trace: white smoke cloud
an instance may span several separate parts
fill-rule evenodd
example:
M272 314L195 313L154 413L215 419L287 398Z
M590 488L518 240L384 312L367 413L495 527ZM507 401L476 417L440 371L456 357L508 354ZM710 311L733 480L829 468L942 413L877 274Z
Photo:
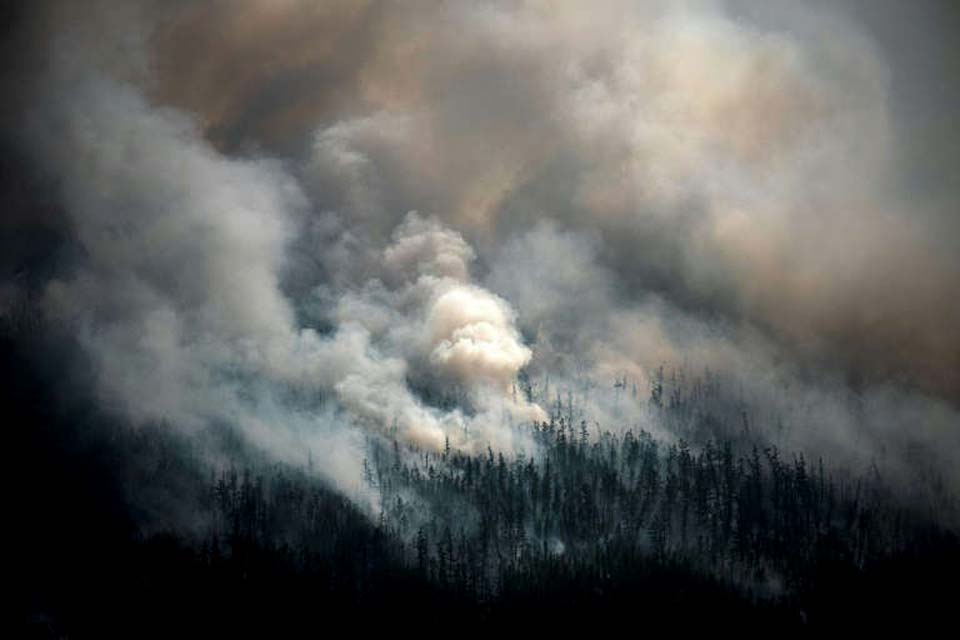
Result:
M460 235L423 220L415 214L410 214L394 235L394 243L384 251L384 265L390 273L407 278L420 276L449 279L463 282L469 279L469 265L475 258L475 253Z
M485 378L505 388L529 360L532 352L521 344L512 324L511 312L504 301L479 288L460 287L445 292L435 300L430 310L427 322L431 337L436 345L430 354L430 360L444 372L461 379Z
M350 291L338 302L336 321L361 326L380 351L391 355L406 366L396 376L405 391L404 377L414 377L438 393L457 385L466 395L476 415L467 418L458 411L442 418L412 420L406 428L417 443L438 448L448 439L455 447L482 448L488 444L507 449L516 436L513 426L545 417L540 407L513 398L511 387L521 369L529 362L531 355L514 325L514 312L503 299L470 282L469 269L475 253L460 235L412 212L394 232L392 241L381 254L385 281L393 283L390 289L380 281L372 281L359 291ZM490 415L504 412L513 419L504 424Z

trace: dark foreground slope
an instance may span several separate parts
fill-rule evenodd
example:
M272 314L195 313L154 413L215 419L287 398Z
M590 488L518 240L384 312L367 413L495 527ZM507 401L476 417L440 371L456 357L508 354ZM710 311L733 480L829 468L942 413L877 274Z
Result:
M81 383L63 379L63 354L44 360L26 356L21 343L4 340L1 389L7 432L14 435L8 484L16 508L6 525L16 533L10 552L19 617L10 621L15 629L32 637L326 636L344 631L464 634L494 630L518 632L592 632L626 628L633 636L657 629L819 630L922 629L948 620L960 558L958 539L928 515L901 506L871 479L835 478L803 460L774 450L752 450L721 440L694 449L682 443L666 448L642 434L588 438L560 419L537 428L544 455L535 460L413 452L389 444L372 446L367 479L384 508L372 518L303 471L265 464L238 452L236 466L212 474L197 463L188 446L163 429L133 431L111 423L87 400Z

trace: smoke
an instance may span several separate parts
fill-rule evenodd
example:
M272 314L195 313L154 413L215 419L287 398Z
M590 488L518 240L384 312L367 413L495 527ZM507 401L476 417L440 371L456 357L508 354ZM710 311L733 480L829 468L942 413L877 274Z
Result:
M358 489L361 437L350 440L353 456L332 433L336 421L384 430L397 427L399 435L425 448L440 449L447 439L464 448L473 442L469 427L477 421L485 446L514 447L495 421L427 408L406 386L413 365L463 384L481 410L509 409L516 404L506 399L509 383L531 356L513 326L513 313L505 301L468 281L472 250L459 235L411 214L382 254L384 274L394 280L394 290L372 280L362 292L346 292L334 306L337 328L329 337L298 325L280 284L293 229L304 220L307 203L295 181L278 161L227 159L208 146L184 115L151 108L135 91L94 74L71 88L72 102L51 95L48 109L31 115L33 149L42 164L57 177L77 243L85 254L70 275L49 282L44 303L47 313L73 331L94 360L100 400L136 423L167 421L194 431L213 421L235 423L243 436L285 461L303 463L303 446L314 452L338 482L344 482L344 459L352 457L358 466L345 478ZM278 391L289 388L334 396L345 417L306 416L301 409L281 406ZM526 420L541 416L535 406L515 405Z
M351 370L368 359L372 350L384 359L333 384L343 405L370 418L382 427L392 425L418 445L437 450L449 443L468 450L490 446L513 451L524 439L512 426L546 417L540 408L511 396L511 383L532 355L514 327L514 312L504 300L469 281L469 263L475 254L460 235L411 212L394 232L392 241L382 252L383 279L370 279L361 289L348 291L332 307L332 324L338 328L334 341L355 345L331 368L335 371ZM424 407L411 388L419 389L419 395L434 399L458 390L457 405L450 411Z
M73 334L92 361L98 400L135 424L166 422L192 434L216 424L231 424L246 441L277 459L302 464L308 451L323 474L343 490L365 500L360 469L365 438L384 433L427 448L532 450L524 425L547 416L564 392L571 416L612 429L636 425L671 438L645 399L661 364L722 373L740 391L733 415L749 404L758 415L791 423L768 438L864 465L881 458L906 478L918 447L958 489L960 366L960 230L956 216L943 213L948 186L932 196L918 189L914 122L903 114L895 56L853 13L821 3L808 7L711 2L576 2L388 3L251 0L195 3L99 0L80 9L74 3L47 1L22 9L14 36L20 62L4 66L3 85L20 87L2 114L32 187L18 193L3 231L23 235L41 204L70 247L40 279L40 307L50 323ZM4 275L2 309L19 294L20 281Z

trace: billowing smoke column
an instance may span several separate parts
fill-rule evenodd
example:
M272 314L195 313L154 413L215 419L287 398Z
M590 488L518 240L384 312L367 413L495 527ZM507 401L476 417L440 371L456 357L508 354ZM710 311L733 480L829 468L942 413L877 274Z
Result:
M468 265L475 255L460 236L424 221L411 213L395 234L396 242L385 251L385 266L395 273L414 272L415 279L406 283L404 296L425 305L425 334L422 339L430 362L439 372L472 388L484 383L502 391L508 390L520 369L530 361L531 351L524 346L514 326L514 312L504 300L468 282Z
M790 417L785 443L867 463L895 447L920 447L958 488L960 361L960 230L948 188L935 197L908 178L910 125L891 106L894 74L881 47L850 17L821 4L798 11L789 3L562 2L390 3L253 0L189 3L49 0L21 10L2 79L12 97L3 110L6 138L38 190L12 201L7 230L38 225L29 201L66 234L68 249L42 278L41 308L50 325L72 332L91 359L100 403L136 424L166 422L190 434L224 423L274 458L300 463L309 450L323 473L348 492L359 488L365 436L384 433L427 448L531 450L526 428L564 393L592 425L662 427L644 403L651 379L662 363L723 372L762 415ZM4 274L0 312L10 307L22 282ZM613 391L617 380L630 380L639 396ZM909 461L886 461L907 473ZM520 374L535 388L517 389Z
M546 417L541 408L513 397L510 391L520 369L529 362L531 355L513 324L514 312L503 299L469 282L469 263L475 255L460 235L411 212L396 230L392 242L383 252L384 281L373 279L359 291L346 293L335 305L333 313L338 329L333 341L362 342L344 358L342 366L348 370L367 359L365 355L372 350L385 355L364 372L353 372L332 384L342 405L382 426L394 424L402 435L422 446L436 450L450 443L456 447L514 449L522 436L512 427ZM407 388L409 380L418 380L420 389L457 386L467 394L460 399L463 406L449 413L424 408Z

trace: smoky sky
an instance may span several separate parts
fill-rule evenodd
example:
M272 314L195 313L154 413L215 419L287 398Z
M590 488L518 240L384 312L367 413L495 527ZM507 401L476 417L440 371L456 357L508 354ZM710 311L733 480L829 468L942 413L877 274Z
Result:
M3 59L3 249L0 311L9 316L28 306L48 331L69 334L94 363L91 383L101 404L135 424L162 421L191 434L214 422L234 424L243 437L281 460L299 461L307 448L338 487L356 490L363 433L394 433L424 447L529 449L523 425L546 416L548 397L517 393L520 375L577 392L590 420L659 426L649 413L609 397L612 381L624 375L644 389L663 363L734 376L757 407L794 417L792 444L872 457L892 443L916 440L946 470L960 449L960 235L955 168L960 159L957 12L949 2L541 2L393 2L280 0L182 1L6 2Z

